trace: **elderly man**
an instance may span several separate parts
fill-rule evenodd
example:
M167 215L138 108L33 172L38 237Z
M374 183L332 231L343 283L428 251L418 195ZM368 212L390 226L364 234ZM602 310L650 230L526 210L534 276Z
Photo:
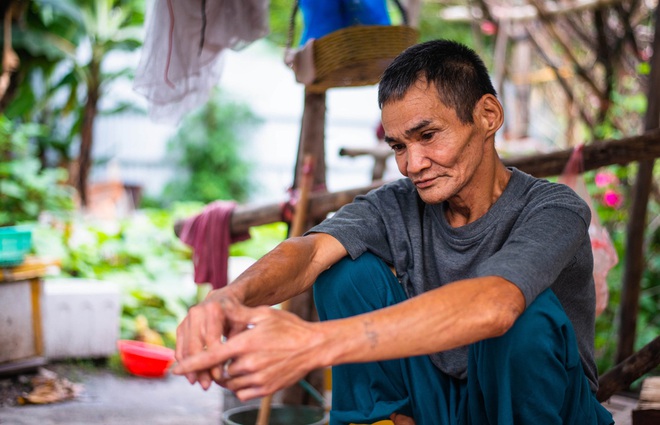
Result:
M333 365L333 395L330 424L369 423L389 417L396 424L612 424L611 415L596 401L597 373L594 361L594 310L593 261L588 233L590 210L570 188L533 177L503 165L495 149L495 135L503 121L503 110L482 61L473 51L453 41L439 40L412 46L395 59L382 76L378 96L386 142L392 147L399 170L405 177L358 198L301 237L285 241L241 275L234 284L211 293L205 301L192 309L179 328L176 372L208 389L213 379L244 400L273 393L298 381L312 369ZM306 322L289 313L268 308L313 286L321 323Z

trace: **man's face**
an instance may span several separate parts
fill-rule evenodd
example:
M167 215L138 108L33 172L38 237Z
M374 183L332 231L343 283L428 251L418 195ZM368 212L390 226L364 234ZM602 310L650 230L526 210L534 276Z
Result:
M406 94L403 99L385 104L382 108L382 121L385 132L385 140L394 151L399 171L414 183L422 200L430 204L440 203L455 196L468 197L475 188L469 185L482 160L484 152L485 133L478 124L462 124L454 110L444 105L440 100L434 84L428 84L424 81L418 81Z

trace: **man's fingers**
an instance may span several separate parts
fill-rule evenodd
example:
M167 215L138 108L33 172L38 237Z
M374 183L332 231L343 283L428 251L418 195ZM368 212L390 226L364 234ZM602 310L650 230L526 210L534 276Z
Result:
M216 383L220 384L222 383L223 375L223 367L221 366L216 366L210 369L211 376Z
M237 344L224 344L223 335L230 337L252 328L255 324L251 319L259 315L260 311L267 312L271 310L267 307L252 309L242 305L232 297L220 297L219 299L206 301L192 307L189 311L187 316L177 328L177 342L175 354L178 363L172 370L173 374L184 375L192 385L197 381L204 389L208 389L214 380L222 385L230 378L224 376L224 366L228 360L237 356Z
M187 317L179 324L176 330L176 340L177 342L175 348L175 359L180 362L184 357L184 348L186 336L186 332L184 330L185 327L187 327Z
M191 356L187 357L181 361L172 369L172 373L179 375L187 374L193 372L197 373L209 370L219 365L223 364L235 355L231 350L226 349L227 345L217 345L212 349L210 349ZM208 375L209 379L212 376Z
M206 350L207 346L207 337L208 331L207 327L209 322L208 318L210 310L208 305L202 303L189 309L188 321L187 338L184 342L184 361ZM196 373L187 373L186 376L189 382L193 383L198 382L206 390L210 386L211 380L210 374L206 370L197 369L189 372L198 372Z
M203 333L203 350L209 350L215 348L215 346L223 343L224 339L223 337L224 333L224 324L225 318L223 313L217 305L212 305L207 308L205 319L205 325Z
M227 322L231 323L227 337L230 338L244 331L249 330L255 327L257 323L264 319L264 318L273 311L270 307L260 307L252 308L236 303L228 305L224 311L226 316Z
M197 373L197 380L200 384L203 389L206 390L210 387L212 383L212 379L209 371L202 371Z
M227 338L229 338L240 332L244 329L245 321L245 307L244 307L231 298L222 298L219 302L224 314L226 321L228 324L228 329L225 330Z
M187 316L177 328L176 335L177 333L177 343L175 349L175 359L179 362L186 358L188 354L189 326L190 321ZM187 379L191 385L197 382L197 374L191 373L186 375Z

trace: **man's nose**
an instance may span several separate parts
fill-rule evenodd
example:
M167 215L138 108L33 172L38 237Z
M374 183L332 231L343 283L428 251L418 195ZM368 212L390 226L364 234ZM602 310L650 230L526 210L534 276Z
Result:
M430 167L430 161L427 155L425 150L421 147L414 147L410 146L407 151L407 172L410 174L415 174L420 172L426 168Z

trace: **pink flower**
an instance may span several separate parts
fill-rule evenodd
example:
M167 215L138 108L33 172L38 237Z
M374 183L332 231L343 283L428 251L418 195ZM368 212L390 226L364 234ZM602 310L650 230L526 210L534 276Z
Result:
M486 35L493 35L497 33L497 25L494 23L490 21L483 21L480 26L481 28L482 33Z
M623 201L623 195L612 189L609 189L604 192L603 197L603 203L607 206L613 208L619 208Z
M597 187L601 188L615 184L618 184L618 179L614 173L608 172L601 172L596 174L595 179L595 183Z

